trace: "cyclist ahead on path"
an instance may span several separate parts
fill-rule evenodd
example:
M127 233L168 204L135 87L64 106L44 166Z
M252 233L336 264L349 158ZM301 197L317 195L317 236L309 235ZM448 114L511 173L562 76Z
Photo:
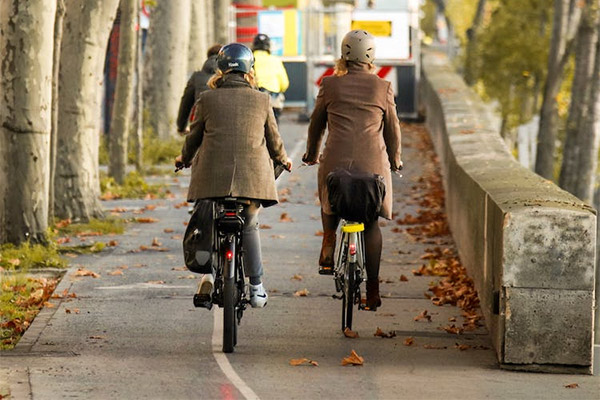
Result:
M272 105L276 120L279 121L279 116L284 106L284 100L283 93L289 88L289 79L285 68L280 58L271 55L271 51L270 38L265 34L259 34L254 37L252 47L255 60L254 66L259 90L269 93L271 95Z
M401 131L391 84L374 74L375 41L372 35L362 30L354 30L346 34L342 42L342 56L336 63L334 76L324 78L313 111L308 131L307 149L302 160L309 164L319 163L318 186L324 235L319 261L321 274L333 274L336 233L340 218L333 214L329 203L326 182L327 175L336 169L341 168L377 174L385 178L386 193L380 213L381 218L392 219L392 188L391 171L402 169L401 152ZM377 220L365 225L367 284L367 307L372 310L381 305L378 280L382 243L381 232ZM329 132L324 150L319 158L319 153L326 126Z
M245 221L243 233L245 271L250 280L250 302L253 307L264 307L268 298L260 278L263 273L259 232L258 213L260 206L267 207L279 203L275 185L273 161L284 165L290 170L291 164L284 147L267 95L255 90L253 70L254 59L251 50L242 44L233 43L223 47L217 55L218 70L208 83L211 90L203 92L196 104L195 119L187 136L181 154L175 161L187 167L192 166L192 174L187 198L189 202L205 199L232 197L241 199L246 203L243 214Z
M217 69L217 55L222 46L221 44L215 44L208 49L207 54L207 59L204 63L202 69L193 73L188 81L181 99L177 119L177 128L179 133L185 134L188 123L193 106L200 96L201 93L209 89L208 84L209 79L214 75Z

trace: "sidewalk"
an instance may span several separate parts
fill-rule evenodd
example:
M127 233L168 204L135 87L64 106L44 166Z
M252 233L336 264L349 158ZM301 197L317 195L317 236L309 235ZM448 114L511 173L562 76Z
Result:
M125 234L100 240L116 240L119 244L98 254L77 257L55 292L75 293L78 298L52 300L56 307L43 309L14 351L0 353L0 393L9 386L14 399L198 399L232 399L251 398L274 399L399 399L597 399L600 392L600 377L521 373L499 370L486 330L472 318L465 320L459 307L440 303L462 301L465 308L472 311L472 296L451 256L453 243L436 209L441 198L433 154L422 125L403 125L403 178L394 177L396 221L382 222L384 245L381 270L383 305L377 312L355 312L355 330L361 337L346 339L340 331L341 302L330 297L334 292L333 279L316 274L321 229L316 195L316 167L299 167L307 126L295 122L293 115L284 115L281 129L287 149L296 164L293 174L284 174L278 183L282 204L261 211L260 222L266 287L271 295L267 309L246 311L239 330L239 343L235 353L224 357L219 348L219 310L194 309L192 299L198 278L182 268L181 238L189 215L183 203L189 176L159 178L170 184L176 198L164 200L124 200L104 202L106 209L126 208L124 215L154 218L156 222L130 225ZM451 276L462 283L455 287L437 285L434 294L429 285L444 278L425 274L441 272L443 264L450 266ZM360 367L341 367L340 362L353 349L366 360ZM290 359L305 357L318 362L319 366L289 366ZM73 276L80 266L99 274L99 278ZM377 329L395 334L391 339L373 336ZM306 288L308 296L298 296ZM576 383L574 390L564 386ZM143 215L132 213L144 209Z

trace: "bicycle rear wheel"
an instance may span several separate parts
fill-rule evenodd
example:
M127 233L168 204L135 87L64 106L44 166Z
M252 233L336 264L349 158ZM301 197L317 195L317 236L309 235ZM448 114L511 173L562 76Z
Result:
M223 327L223 353L232 353L237 340L237 320L236 315L237 295L237 291L235 279L235 272L233 277L228 277L228 268L234 268L235 271L235 262L228 263L228 261L224 260L225 265L224 272L223 303L224 324Z
M343 296L342 319L342 332L347 328L351 330L352 328L353 316L353 312L355 300L356 288L356 270L357 266L356 263L347 261L344 270L344 280L345 282Z

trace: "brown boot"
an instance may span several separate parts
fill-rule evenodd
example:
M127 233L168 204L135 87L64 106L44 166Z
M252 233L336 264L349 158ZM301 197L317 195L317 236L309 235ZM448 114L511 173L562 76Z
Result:
M322 246L319 259L319 274L326 275L333 275L334 259L334 255L336 240L336 231L325 231L323 237Z
M375 280L367 280L366 285L367 290L366 309L370 311L376 311L378 307L382 304L379 292L379 279Z

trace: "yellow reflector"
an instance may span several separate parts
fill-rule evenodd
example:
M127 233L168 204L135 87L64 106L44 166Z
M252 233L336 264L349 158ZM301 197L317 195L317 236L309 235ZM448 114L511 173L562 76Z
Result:
M351 233L364 231L364 224L362 223L358 223L354 224L347 224L341 227L343 232Z

